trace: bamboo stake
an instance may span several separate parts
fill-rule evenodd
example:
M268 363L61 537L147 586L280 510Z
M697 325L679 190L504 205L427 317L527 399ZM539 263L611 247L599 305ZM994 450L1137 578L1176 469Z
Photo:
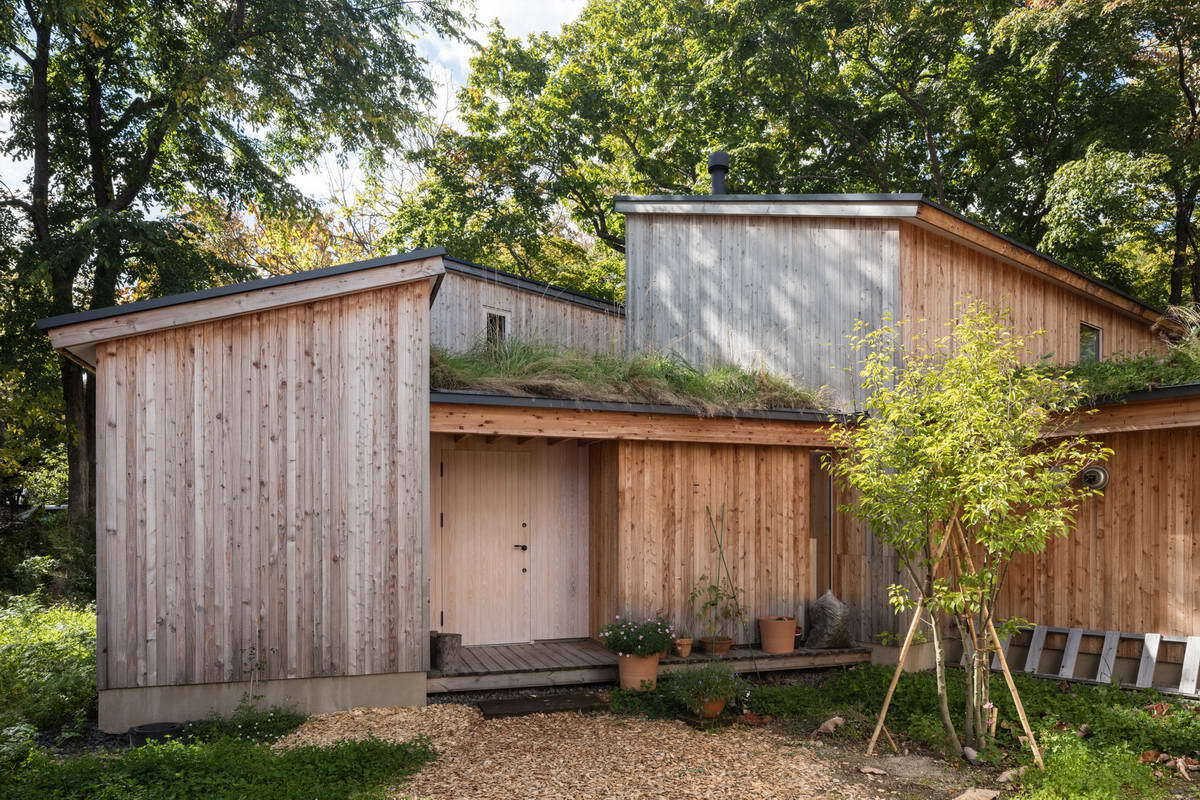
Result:
M1011 674L1003 648L993 623L989 615L988 622L988 627L1005 680L1013 700L1036 763L1040 769L1045 770L1043 758L1029 723L1020 697Z
M899 754L900 752L896 742L894 738L885 725L883 728L883 733L887 739L892 749L895 754Z
M922 592L915 607L912 622L906 636L899 655L897 667L890 684L874 730L868 745L866 755L872 755L879 736L884 724L891 700L903 670L907 655L920 622L925 599ZM930 566L931 571L943 557L950 540L950 534L947 530L940 543ZM957 516L959 507L955 506L953 517Z
M1028 740L1035 762L1040 769L1045 769L1042 755L1031 728L1021 699L1010 671L1004 649L996 631L991 613L986 615L988 631L1004 676L1007 687L1014 702L1024 733ZM966 557L968 565L974 572L974 562L961 527L957 529L958 538L957 543L961 548Z
M904 669L905 662L916 631L920 623L924 600L923 596L918 599L910 626L905 638L898 658L898 662L887 692L866 752L867 755L872 755L879 736L883 728L887 712L894 693Z

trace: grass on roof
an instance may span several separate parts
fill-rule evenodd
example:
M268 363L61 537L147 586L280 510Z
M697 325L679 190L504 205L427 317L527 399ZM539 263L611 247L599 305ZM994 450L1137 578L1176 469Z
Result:
M467 390L523 396L617 402L665 404L691 408L706 415L761 409L825 409L830 405L823 390L800 387L768 372L725 365L702 369L673 354L601 354L509 339L497 345L479 344L465 352L452 352L436 348L431 353L431 387L436 390Z
M1172 315L1187 328L1188 332L1184 337L1170 345L1165 353L1117 356L1106 360L1086 362L1061 368L1073 378L1082 382L1086 393L1095 401L1107 398L1114 398L1132 392L1162 387L1200 382L1200 310L1172 308Z

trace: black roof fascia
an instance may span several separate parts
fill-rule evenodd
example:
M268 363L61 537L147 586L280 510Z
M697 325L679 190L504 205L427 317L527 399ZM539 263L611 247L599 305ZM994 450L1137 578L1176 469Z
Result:
M450 256L446 256L445 260L448 270L484 280L488 280L555 299L574 303L594 309L624 316L625 311L622 305L592 295L501 270Z
M752 409L729 413L706 415L694 409L682 406L659 404L601 401L520 396L460 390L435 390L430 393L430 402L533 408L553 408L574 410L672 414L702 418L710 416L728 418L762 419L797 422L814 422L825 423L850 420L851 415L810 409Z
M925 195L921 193L832 193L830 194L751 194L657 195L623 195L614 197L614 202L802 202L916 202L925 200Z
M183 304L208 299L333 276L437 256L445 256L444 248L436 247L311 270L272 277L192 292L177 294L120 305L55 316L40 320L36 323L39 329L47 330L72 324L119 316L131 313Z
M1131 403L1169 399L1186 398L1200 396L1200 382L1193 383L1170 385L1135 391L1119 395L1101 397L1097 399L1093 406L1099 406Z

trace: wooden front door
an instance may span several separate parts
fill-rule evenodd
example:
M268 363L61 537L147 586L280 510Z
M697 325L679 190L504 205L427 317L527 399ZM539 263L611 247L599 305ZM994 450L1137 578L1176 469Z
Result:
M532 640L530 591L530 524L529 453L486 450L456 450L443 453L441 481L440 560L444 615L440 629L463 634L464 645L528 642Z

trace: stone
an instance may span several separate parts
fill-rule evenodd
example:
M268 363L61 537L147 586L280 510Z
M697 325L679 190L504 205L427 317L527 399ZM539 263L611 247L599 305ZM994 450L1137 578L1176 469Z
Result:
M998 790L975 788L971 788L957 796L954 800L994 800L1001 794Z

